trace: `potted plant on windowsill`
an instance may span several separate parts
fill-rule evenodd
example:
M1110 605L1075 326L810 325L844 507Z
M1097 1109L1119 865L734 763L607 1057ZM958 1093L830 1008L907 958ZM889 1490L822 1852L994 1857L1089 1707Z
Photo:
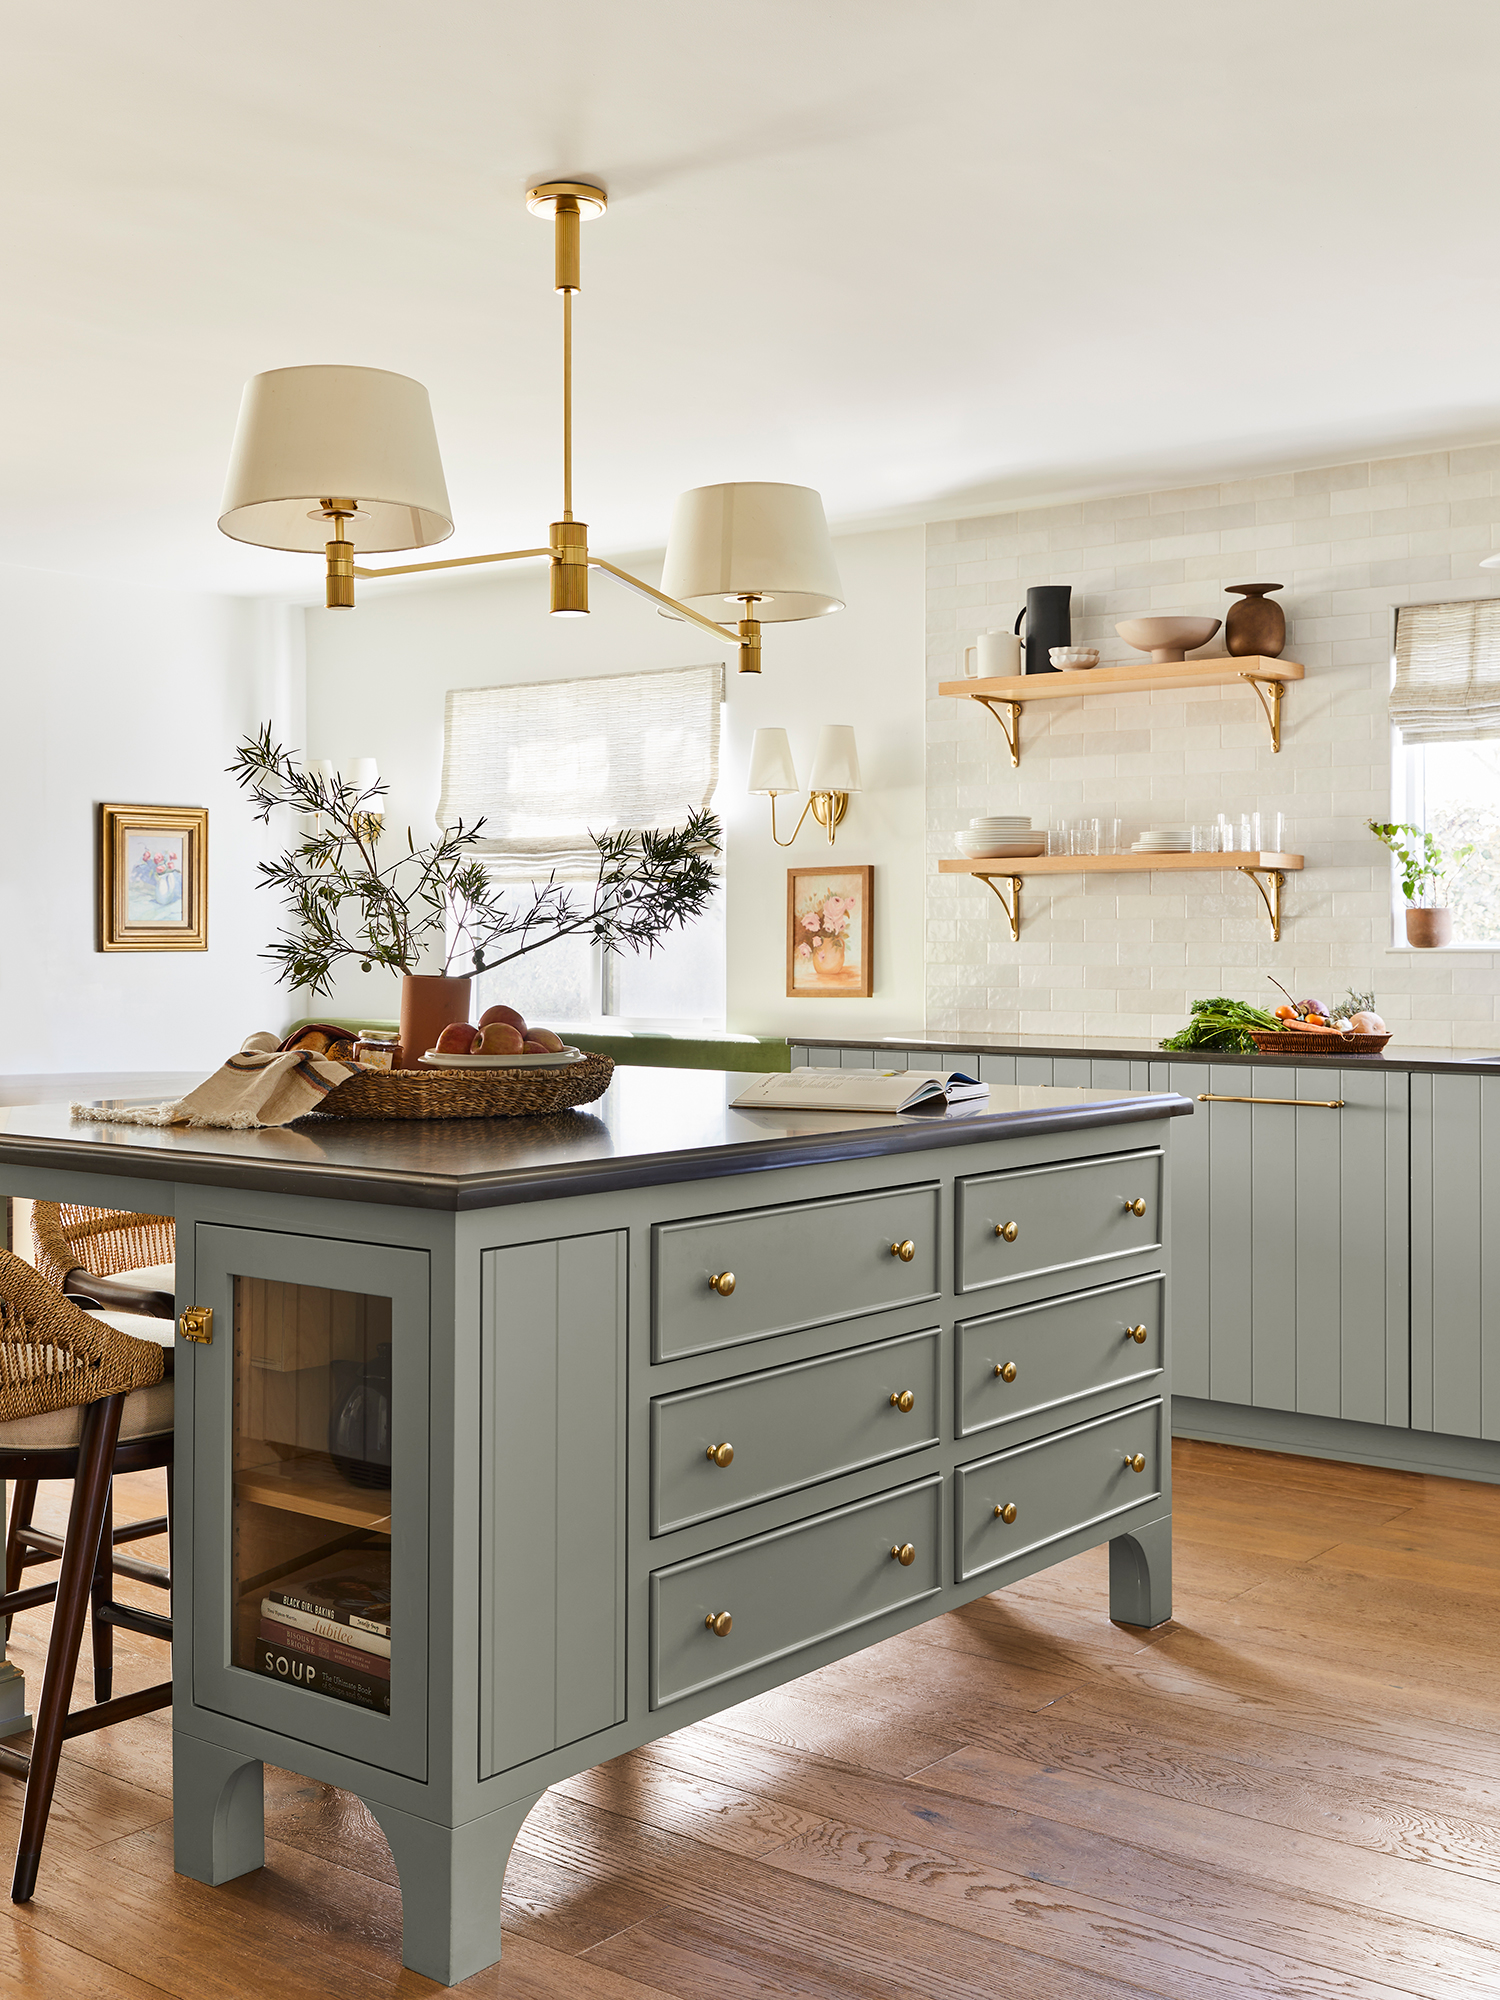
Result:
M383 827L383 781L366 788L310 773L272 739L270 723L238 744L228 772L249 796L262 823L283 804L306 816L313 830L273 861L259 863L262 885L282 889L291 920L263 955L278 964L278 981L325 997L332 992L334 966L353 959L365 972L380 964L401 975L399 1067L412 1068L448 1023L468 1019L472 977L570 935L585 934L607 951L654 949L669 932L701 916L716 889L714 858L722 849L720 823L709 810L692 810L679 828L590 835L600 859L592 891L547 880L511 897L491 879L475 848L485 821L446 828L438 840L417 846L408 827L405 853L383 867L376 850ZM440 954L442 972L422 973L420 963Z
M1452 936L1452 910L1441 900L1445 884L1475 850L1473 843L1463 844L1446 853L1434 836L1413 824L1368 822L1369 830L1392 852L1401 869L1402 890L1406 900L1405 923L1407 942L1416 949L1436 948L1450 944Z

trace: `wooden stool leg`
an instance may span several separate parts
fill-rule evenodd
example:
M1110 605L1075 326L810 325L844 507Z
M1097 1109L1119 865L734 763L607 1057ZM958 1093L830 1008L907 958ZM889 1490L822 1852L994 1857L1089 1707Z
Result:
M167 1566L169 1579L175 1575L174 1508L174 1461L169 1459L166 1468L166 1482L168 1534ZM170 1615L174 1605L169 1581L168 1598L168 1611Z
M103 1703L111 1698L113 1681L113 1627L100 1619L100 1610L112 1600L114 1583L112 1481L107 1492L91 1587L90 1625L94 1673L94 1700Z
M21 1531L31 1526L38 1485L37 1480L18 1480L14 1483L10 1522L5 1554L5 1591L9 1593L19 1588L22 1576L24 1551L20 1542ZM12 1619L5 1620L5 1639L9 1639Z
M109 1501L113 1460L125 1399L122 1393L88 1405L83 1414L78 1464L63 1551L41 1697L39 1701L12 1888L12 1900L21 1904L33 1894L53 1792L101 1532Z

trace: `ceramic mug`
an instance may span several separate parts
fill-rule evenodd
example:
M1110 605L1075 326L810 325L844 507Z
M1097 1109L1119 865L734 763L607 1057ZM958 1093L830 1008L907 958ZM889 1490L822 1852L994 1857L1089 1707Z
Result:
M1010 631L994 630L980 635L977 645L967 648L964 657L965 673L971 677L992 678L1015 676L1022 673L1022 641Z

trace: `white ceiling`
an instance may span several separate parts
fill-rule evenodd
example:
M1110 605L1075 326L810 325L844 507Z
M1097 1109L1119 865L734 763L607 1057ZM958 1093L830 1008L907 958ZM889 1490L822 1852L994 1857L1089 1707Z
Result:
M565 5L257 0L254 5L0 3L0 248L7 302L0 324L0 561L233 592L317 586L316 563L229 544L213 525L241 384L254 370L307 361L351 361L412 373L430 388L459 529L443 554L533 543L558 508L559 305L551 291L551 233L520 200L535 177L592 176L610 189L610 215L584 228L584 293L577 310L577 504L601 549L659 545L678 489L724 478L777 478L817 485L835 522L944 515L1014 495L1099 490L1500 432L1495 234L1500 12L1489 0L950 0L571 0Z

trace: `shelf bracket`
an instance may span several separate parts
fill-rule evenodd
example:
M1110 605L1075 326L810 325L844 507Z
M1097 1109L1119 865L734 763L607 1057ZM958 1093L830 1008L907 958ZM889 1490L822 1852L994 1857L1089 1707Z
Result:
M973 698L987 708L999 723L1006 739L1013 768L1018 767L1020 762L1019 732L1021 703L976 694ZM1001 710L1008 711L1008 716Z
M1241 673L1238 677L1251 686L1261 704L1269 725L1273 754L1279 753L1281 745L1281 713L1286 685L1279 679L1259 676L1251 673Z
M1273 941L1279 941L1281 934L1281 894L1285 881L1284 872L1276 869L1261 870L1253 867L1240 867L1237 871L1248 877L1257 889L1265 906L1270 923Z
M995 876L982 874L977 877L984 883L1001 903L1009 922L1011 942L1018 942L1020 933L1020 912L1021 876ZM997 882L1008 882L1010 891L1010 897L998 886Z

